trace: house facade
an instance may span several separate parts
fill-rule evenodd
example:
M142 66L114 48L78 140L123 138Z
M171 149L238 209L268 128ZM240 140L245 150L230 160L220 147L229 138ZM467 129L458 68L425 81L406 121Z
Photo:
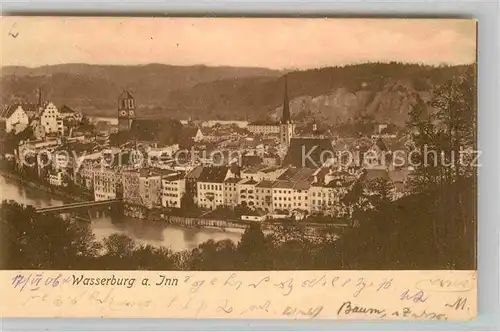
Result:
M11 132L18 133L24 130L29 124L29 117L25 110L23 109L22 105L11 105L0 111L0 123L3 123L5 130L5 132L9 133Z
M113 169L106 168L102 167L96 167L93 172L94 194L94 199L97 201L115 199L117 198L117 175Z
M243 205L245 205L251 208L255 207L256 201L256 186L258 182L252 179L244 179L238 183L238 193L239 195L238 200L238 204Z
M236 206L238 203L238 183L240 179L236 177L229 177L231 178L227 178L224 182L224 191L223 189L224 194L223 205L228 206Z
M186 191L186 179L182 176L176 173L175 175L162 178L162 186L161 205L164 207L168 207L181 208L182 197L183 197Z
M255 192L256 196L255 203L256 208L259 208L265 211L273 211L273 203L272 196L274 181L265 180L258 183L255 187Z
M247 129L248 131L254 134L258 134L266 136L271 135L278 135L280 132L280 124L276 122L269 122L257 121L255 122L249 123Z
M140 173L139 180L139 191L142 203L143 206L149 209L161 206L161 190L162 186L161 175L156 173L147 171L143 169Z
M57 134L63 137L64 131L63 120L57 107L52 103L48 103L44 108L41 114L40 119L40 123L45 129L45 133L48 135L53 134Z
M228 172L228 167L224 166L217 167L212 166L208 167L204 167L198 179L197 188L197 202L200 207L212 210L224 204L224 182L226 179Z

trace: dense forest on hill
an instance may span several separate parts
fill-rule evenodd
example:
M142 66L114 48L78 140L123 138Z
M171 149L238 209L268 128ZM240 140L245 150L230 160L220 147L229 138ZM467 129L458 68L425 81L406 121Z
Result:
M58 104L67 104L75 108L90 112L105 113L116 109L116 99L123 89L131 89L137 100L137 104L142 107L167 106L164 102L166 94L170 91L180 89L188 89L198 84L226 79L238 80L247 77L276 77L282 75L279 71L263 68L229 67L210 67L202 65L188 66L175 66L159 64L138 65L134 66L116 65L63 64L32 68L15 66L2 67L0 84L2 103L6 103L20 99L36 102L38 94L38 88L42 87L44 99L50 99Z
M31 69L16 67L3 68L0 88L3 92L2 104L21 99L35 101L38 86L42 86L45 97L59 104L67 104L88 114L115 115L116 97L123 88L129 88L135 96L140 115L147 117L163 117L203 119L250 119L277 118L283 100L284 86L284 72L255 68L207 67L202 66L180 67L159 65L127 66L59 65ZM315 117L319 121L330 124L346 123L368 116L377 121L403 125L407 120L409 111L419 97L428 101L432 89L453 77L473 68L473 66L446 66L436 67L414 64L392 63L371 63L288 72L288 91L291 101L291 115L301 122Z

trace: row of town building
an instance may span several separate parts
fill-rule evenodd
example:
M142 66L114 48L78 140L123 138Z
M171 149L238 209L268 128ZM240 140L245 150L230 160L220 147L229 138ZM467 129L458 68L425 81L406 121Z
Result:
M93 191L95 200L104 200L122 198L125 202L149 208L165 207L169 208L183 208L183 197L188 196L201 208L211 210L224 206L244 206L269 212L284 211L291 212L296 210L310 212L321 212L339 214L343 206L340 201L362 174L361 169L355 169L339 171L329 167L321 167L316 169L304 167L300 168L294 167L283 168L274 166L259 165L240 169L238 166L198 166L185 170L150 168L138 168L127 164L103 166L98 153L93 158L90 154L73 176L77 184Z
M38 169L39 176L45 176L50 184L57 186L64 186L64 179L69 179L77 185L92 192L95 200L105 200L121 198L128 203L149 208L183 208L183 197L188 196L202 209L213 210L221 206L246 206L254 209L271 213L278 211L302 211L310 213L321 212L338 215L346 212L341 200L352 187L355 182L368 178L385 178L391 181L401 194L404 190L408 171L382 168L373 168L356 165L340 168L325 164L317 166L311 164L301 165L299 153L303 147L321 147L324 139L312 138L304 139L294 138L285 158L286 165L272 165L261 163L252 164L250 159L241 166L234 164L230 166L196 165L188 165L184 167L163 164L162 160L169 160L179 148L178 144L157 148L150 148L145 151L146 157L156 162L136 163L132 153L138 150L123 150L116 148L93 151L88 150L84 153L74 149L82 144L63 147L58 139L23 142L19 147L19 157L29 151L40 158L40 151L51 152L52 162L45 162L51 171L45 173ZM73 152L69 154L57 154L59 150ZM44 160L38 160L37 168L43 166Z

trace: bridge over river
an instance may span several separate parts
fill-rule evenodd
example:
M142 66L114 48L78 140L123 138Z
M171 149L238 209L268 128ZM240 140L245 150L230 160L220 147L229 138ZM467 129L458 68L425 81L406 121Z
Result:
M109 207L122 201L118 199L113 200L91 201L73 203L55 206L44 207L36 209L36 213L58 213L75 212L79 210L92 208L97 207Z

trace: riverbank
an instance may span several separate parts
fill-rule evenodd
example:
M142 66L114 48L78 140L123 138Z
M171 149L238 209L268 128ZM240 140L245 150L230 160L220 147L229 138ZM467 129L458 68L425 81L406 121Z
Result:
M150 245L156 247L166 247L176 252L197 248L201 244L209 240L217 241L226 240L230 240L235 243L239 241L243 233L242 229L225 229L186 227L179 225L170 224L164 221L152 221L144 219L140 219L124 216L113 218L106 213L92 215L92 222L84 224L90 228L97 241L101 241L114 234L118 234L125 235L131 238L139 245ZM69 200L58 198L47 191L39 190L40 188L29 185L25 185L23 181L10 180L11 176L5 177L0 174L0 200L14 201L27 206L33 206L37 208L43 208L61 205L69 202Z
M35 182L28 180L24 178L18 174L10 172L0 169L0 175L7 179L17 182L19 184L41 191L48 193L57 197L63 199L73 202L78 202L91 200L94 198L87 195L78 194L65 192L64 190L56 188L50 186L39 182Z
M144 207L131 206L125 203L122 214L125 217L168 225L174 225L189 229L217 229L224 232L228 230L245 230L251 222L233 219L212 218L196 218L170 215L162 211L146 211ZM347 225L341 224L318 223L304 222L287 222L269 220L260 222L262 229L268 232L272 232L280 227L297 226L304 228L306 235L313 237L321 237L324 232L330 232L335 228L335 233L340 234ZM71 202L75 202L93 200L93 197L66 192L61 189L51 187L42 183L27 180L18 174L10 172L4 170L0 170L0 175L15 182L19 185L29 187L34 189Z

